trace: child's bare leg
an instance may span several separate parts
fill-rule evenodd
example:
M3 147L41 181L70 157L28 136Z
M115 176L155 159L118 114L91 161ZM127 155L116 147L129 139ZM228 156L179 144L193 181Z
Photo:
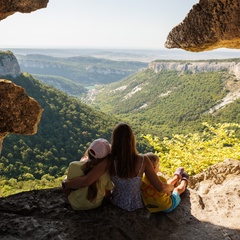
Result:
M185 172L183 172L182 175L182 179L179 185L175 188L174 189L173 191L177 192L179 195L183 193L186 189L188 184L189 177L187 173Z
M173 191L177 192L179 195L183 193L186 189L187 185L187 181L186 180L182 180L180 184L176 187L175 187Z

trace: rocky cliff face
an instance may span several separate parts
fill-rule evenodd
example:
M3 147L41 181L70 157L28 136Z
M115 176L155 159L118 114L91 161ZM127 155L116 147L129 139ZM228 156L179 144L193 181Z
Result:
M20 67L16 58L13 53L9 51L5 52L0 51L0 76L3 77L7 76L16 77L20 75L21 74Z
M240 79L240 62L238 61L188 61L190 62L176 61L154 61L149 64L148 68L153 70L157 73L163 70L173 70L182 72L186 71L190 71L194 73L203 72L226 71L226 70L230 73L235 75L237 79Z
M0 151L1 153L2 145L3 141L7 134L11 133L14 134L21 134L32 135L36 133L38 128L38 125L40 121L43 109L38 103L37 101L27 95L24 88L21 87L8 80L4 79L0 79Z
M109 202L105 202L102 206L94 210L84 211L74 211L67 205L62 192L60 188L50 189L35 191L25 192L4 198L0 198L0 212L1 216L0 227L0 240L18 240L22 239L27 240L44 240L48 239L55 240L68 240L75 239L88 240L92 239L119 240L156 240L160 239L167 240L217 240L221 239L226 240L239 240L240 232L239 218L240 214L239 196L240 166L240 161L232 160L228 159L222 163L214 165L206 171L191 178L188 190L181 195L181 204L172 212L167 214L161 213L149 214L146 209L142 209L132 212L125 211L113 206Z

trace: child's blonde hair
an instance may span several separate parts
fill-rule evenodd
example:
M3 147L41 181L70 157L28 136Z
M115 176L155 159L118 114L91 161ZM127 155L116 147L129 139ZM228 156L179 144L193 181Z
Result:
M155 154L151 152L149 152L144 155L147 156L150 160L152 163L153 167L156 167L159 162L159 157Z

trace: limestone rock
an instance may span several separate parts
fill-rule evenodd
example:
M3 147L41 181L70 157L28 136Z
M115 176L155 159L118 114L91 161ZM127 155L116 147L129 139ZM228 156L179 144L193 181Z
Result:
M240 163L239 161L229 159L222 163L213 166L205 172L205 178L199 175L191 179L189 184L190 188L181 196L182 200L179 206L172 212L167 214L161 213L149 214L145 209L129 212L115 207L108 202L106 202L98 209L86 211L72 211L68 205L60 188L49 189L36 191L25 192L4 198L0 198L0 212L1 216L0 227L0 236L1 240L7 240L11 239L18 240L22 239L27 240L43 240L48 239L55 240L68 240L75 239L88 240L92 239L143 240L147 239L154 240L160 239L169 240L200 240L204 239L209 240L217 240L221 239L230 240L240 240L240 231L239 218L240 214L239 195L240 189L239 185L240 177L239 169ZM218 173L220 174L220 180L216 181Z
M17 12L25 13L29 13L36 10L43 8L46 8L49 0L10 0L12 1L1 0L0 3L0 20L4 19L13 14Z
M1 77L10 76L15 78L21 74L20 67L16 58L14 54L10 51L0 51L0 75Z
M180 48L185 50L194 52L198 52L220 48L225 48L240 49L240 4L239 0L200 0L198 4L194 5L184 20L170 32L165 43L165 48Z
M12 82L4 79L0 79L0 139L0 150L1 148L1 144L5 136L9 133L20 134L24 134L31 135L37 132L38 123L40 122L41 115L43 110L36 100L28 96L25 92L24 88L16 85Z
M213 72L226 71L226 70L231 74L235 75L237 79L240 79L240 63L236 58L236 61L232 60L230 61L224 60L226 61L211 61L213 60L205 61L170 61L172 60L166 61L159 61L159 60L149 63L148 68L154 70L155 74L163 70L170 70L183 72L190 71L195 74L195 73L204 72Z

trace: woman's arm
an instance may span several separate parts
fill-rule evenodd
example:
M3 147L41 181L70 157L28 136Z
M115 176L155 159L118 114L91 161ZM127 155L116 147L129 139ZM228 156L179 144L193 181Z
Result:
M107 171L108 165L108 159L104 159L99 163L91 170L87 173L87 175L81 177L77 177L69 180L64 180L64 184L65 188L78 189L84 187L86 187L90 185L97 180Z
M146 156L145 159L145 173L147 178L153 186L157 191L167 193L170 197L174 188L174 186L166 183L161 182L154 170L154 169L151 162L150 161Z

